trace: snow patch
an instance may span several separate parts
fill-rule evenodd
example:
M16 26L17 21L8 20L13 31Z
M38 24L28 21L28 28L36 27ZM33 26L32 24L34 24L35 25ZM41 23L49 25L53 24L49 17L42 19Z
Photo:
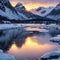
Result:
M5 53L4 54L2 50L0 50L0 60L15 60L15 58L11 55Z
M49 14L54 8L50 7L52 8L48 7L50 8L42 8L42 9L38 11L34 10L30 11L34 14L36 14L43 17Z

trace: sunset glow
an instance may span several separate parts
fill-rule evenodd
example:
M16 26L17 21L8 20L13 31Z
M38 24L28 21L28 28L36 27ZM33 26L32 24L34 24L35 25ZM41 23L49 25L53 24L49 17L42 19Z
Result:
M9 2L13 5L11 6L16 6L17 3L13 1L11 3L11 1Z
M26 9L26 10L30 11L28 10L35 9L42 6L46 7L48 6L44 4L44 5L37 3L33 4L35 3L30 3L28 4L24 4L24 5Z
M39 3L41 2L36 3L38 2L34 3L35 2L25 3L23 1L22 5L23 4L24 7L25 5L26 10L31 11L29 10L34 9L40 7L47 7L56 5L56 3L51 4L47 3ZM10 1L13 6L17 6L15 5L19 2L11 1Z
M20 56L20 58L28 57L32 57L37 56L45 52L52 50L54 46L50 45L51 44L46 44L38 43L38 41L34 41L36 40L30 37L27 37L25 40L25 44L22 44L24 45L20 48L17 47L15 43L13 44L9 51L11 55L12 54L16 56ZM41 53L41 51L42 51L42 52ZM19 53L20 53L20 54L19 55Z

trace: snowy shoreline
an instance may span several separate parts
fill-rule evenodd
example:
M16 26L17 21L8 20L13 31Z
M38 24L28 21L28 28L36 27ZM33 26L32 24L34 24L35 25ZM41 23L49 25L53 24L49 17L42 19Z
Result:
M3 52L3 50L0 50L0 60L16 60L14 59L16 58L11 55Z
M31 23L31 26L29 24L28 25L26 24L26 25L20 24L19 26L18 24L0 24L2 26L0 27L0 33L2 34L0 35L0 46L3 46L1 44L3 44L4 43L4 46L2 47L7 46L10 43L10 41L15 40L16 39L17 40L18 39L20 41L24 40L26 37L30 35L32 36L33 32L34 31L35 34L35 29L40 34L40 32L42 32L42 33L47 33L47 34L53 35L54 34L55 35L56 34L56 36L59 34L60 34L60 28L59 25L56 25L56 24L50 24L50 25L41 24L40 25L38 24L38 26L34 24L32 25ZM49 55L46 53L46 55L45 54L43 56L41 56L41 58L45 58L44 56L48 55L47 60L50 58L50 56L52 56L51 52L49 52ZM52 53L54 52L54 54L56 53L58 57L60 55L57 53L58 51L54 51ZM27 30L25 28L31 27L32 28L32 30L28 30L28 29ZM42 29L43 31L41 31ZM53 38L51 38L53 40ZM59 41L59 39L57 41ZM37 29L36 29L37 26ZM32 31L30 32L30 31ZM46 32L46 31L48 31ZM59 52L60 53L60 51ZM45 31L45 32L44 32ZM2 33L1 32L2 32ZM54 38L55 39L55 38ZM55 40L56 41L56 40ZM54 55L55 56L55 55ZM39 58L40 59L40 58ZM29 59L28 59L29 60ZM43 59L42 59L43 60Z

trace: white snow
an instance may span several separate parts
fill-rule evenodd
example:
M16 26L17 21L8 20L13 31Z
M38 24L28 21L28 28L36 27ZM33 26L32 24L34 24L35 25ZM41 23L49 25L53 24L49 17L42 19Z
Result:
M15 58L11 55L5 53L4 54L2 50L0 50L0 60L15 60Z
M58 37L54 37L49 40L60 41L60 36L56 36Z
M50 8L42 8L42 9L38 11L34 10L30 11L34 14L36 14L43 17L49 14L54 8L50 7L52 8L48 7ZM41 13L44 11L47 11L45 13Z
M16 7L14 8L20 10L22 9L23 11L25 9L22 3L17 3Z
M51 42L60 44L60 35L55 36L57 37L52 37L50 40Z
M5 7L5 8L6 9L4 13L1 9L0 11L0 15L1 15L8 18L9 19L19 19L18 15L10 10L9 8Z
M19 15L22 20L25 20L29 18L27 17L22 13L18 12Z
M18 15L14 12L12 12L9 8L5 7L6 10L5 11L6 16L10 19L19 19Z
M5 7L5 12L1 10L0 10L0 15L8 18L8 19L22 20L23 19L23 20L25 19L25 20L28 19L28 18L23 14L18 12L17 13L13 11L10 9L9 8ZM17 14L18 13L18 14Z
M41 57L41 58L46 59L47 57L47 60L60 60L60 51L51 51L53 52L49 52L45 54L42 56ZM57 59L56 57L57 55ZM55 56L55 57L54 58L54 56Z
M52 19L56 20L60 19L60 14L56 15L49 15L46 17Z
M48 14L47 18L53 19L56 20L60 20L60 12L59 14L60 6L60 2L54 9L53 11L55 11L54 13L53 12L51 12L52 14ZM55 12L56 14L55 13L54 15Z
M59 10L60 8L60 2L55 9L55 10Z
M5 30L12 29L21 28L21 29L25 26L21 26L23 27L16 25L18 24L0 24L0 30Z

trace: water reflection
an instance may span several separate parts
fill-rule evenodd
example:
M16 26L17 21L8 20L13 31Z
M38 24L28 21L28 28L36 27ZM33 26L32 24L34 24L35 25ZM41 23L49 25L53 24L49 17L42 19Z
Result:
M9 51L7 52L9 53L16 57L16 60L21 60L19 59L23 60L27 58L30 58L39 57L43 54L49 51L50 51L54 50L57 46L56 45L52 45L47 43L41 44L43 43L36 41L38 40L33 39L33 37L28 37L25 39L25 43L23 43L22 47L18 48L20 47L17 47L16 43L14 42L11 47ZM18 41L18 40L17 39L17 41Z

